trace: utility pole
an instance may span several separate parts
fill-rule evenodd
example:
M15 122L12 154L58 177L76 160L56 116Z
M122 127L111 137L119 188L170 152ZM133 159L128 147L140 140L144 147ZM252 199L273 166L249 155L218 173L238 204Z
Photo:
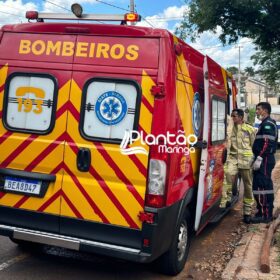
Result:
M239 109L241 105L241 96L240 98L241 91L240 93L241 85L241 76L240 61L240 46L238 46L239 56L239 60L238 75L238 90L237 101L237 105Z
M134 13L135 9L134 0L130 0L130 12L133 13Z
M133 13L135 12L135 7L134 0L130 0L130 12ZM131 22L131 25L135 25L136 23L135 22Z

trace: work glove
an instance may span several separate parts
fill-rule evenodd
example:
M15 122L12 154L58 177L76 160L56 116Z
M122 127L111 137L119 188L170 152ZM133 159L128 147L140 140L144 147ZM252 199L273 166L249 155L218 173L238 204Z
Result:
M249 167L252 168L253 166L253 164L255 160L254 156L250 159L249 163Z
M259 156L258 156L254 162L253 165L253 170L255 171L259 170L262 163L263 158Z

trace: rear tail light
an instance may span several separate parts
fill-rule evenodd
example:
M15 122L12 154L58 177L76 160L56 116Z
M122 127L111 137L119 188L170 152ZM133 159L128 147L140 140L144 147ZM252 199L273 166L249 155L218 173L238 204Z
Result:
M148 187L146 199L146 205L151 207L155 207L158 208L163 206L165 201L165 196L166 174L166 165L165 161L156 159L151 159L149 165Z

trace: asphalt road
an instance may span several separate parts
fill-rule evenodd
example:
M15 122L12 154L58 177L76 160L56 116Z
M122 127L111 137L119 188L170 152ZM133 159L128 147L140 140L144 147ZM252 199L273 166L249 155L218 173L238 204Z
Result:
M99 279L97 280L106 279L131 279L135 280L158 279L171 279L169 277L159 274L152 265L137 264L90 254L79 253L64 249L46 246L40 247L34 250L28 249L22 249L5 237L0 237L0 280L57 280ZM172 279L180 280L193 279L207 279L205 278L196 278L201 273L196 270L195 264L204 259L211 259L211 254L225 243L232 230L237 227L241 220L240 211L236 211L224 218L222 222L216 225L208 225L199 236L193 238L188 263L182 273ZM195 278L188 278L189 274Z
M170 277L161 275L154 269L153 265L145 265L132 263L115 259L102 257L90 254L79 253L68 250L46 246L40 247L35 250L27 249L22 249L5 237L0 237L0 280L54 280L58 279L63 280L73 280L80 279L84 280L103 279L131 279L135 280L142 279L170 279ZM200 260L204 257L211 258L211 248L209 244L214 248L223 243L223 238L231 234L232 229L240 222L240 210L239 213L226 216L220 224L208 226L199 236L194 238L193 244L191 248L188 265L186 265L185 270L178 276L171 279L186 279L190 274L191 269L190 264ZM277 160L280 160L280 152L278 149ZM207 244L202 251L202 244Z

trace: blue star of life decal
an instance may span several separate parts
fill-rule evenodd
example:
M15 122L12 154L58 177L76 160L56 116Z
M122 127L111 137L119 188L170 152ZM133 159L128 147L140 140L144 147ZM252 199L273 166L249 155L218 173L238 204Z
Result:
M115 125L119 123L123 120L127 113L127 105L126 101L123 96L119 93L115 91L109 91L100 95L97 101L96 100L95 109L96 115L100 122L101 122L106 125Z
M193 104L192 109L192 124L194 132L196 136L199 136L201 130L202 118L201 106L200 101L200 97L198 92L196 92L194 96Z
M105 116L106 114L108 118L112 118L114 115L118 115L120 110L118 109L120 106L118 102L114 102L116 101L114 99L110 99L108 102L104 102L103 107L104 105L103 111L102 111Z

